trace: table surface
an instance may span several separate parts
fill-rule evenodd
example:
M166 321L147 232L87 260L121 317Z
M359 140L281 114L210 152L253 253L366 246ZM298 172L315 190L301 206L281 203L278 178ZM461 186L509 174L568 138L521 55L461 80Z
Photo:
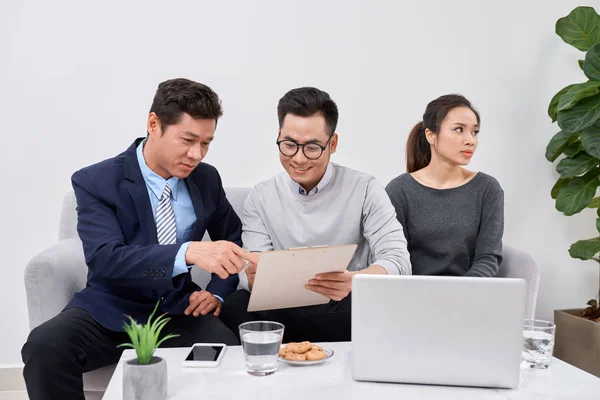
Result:
M277 372L267 377L255 377L246 373L242 346L229 346L219 368L183 368L180 363L188 354L189 348L156 349L155 355L165 358L168 368L168 399L189 399L208 398L212 400L238 398L243 400L281 398L285 400L300 399L304 400L333 399L386 399L390 398L415 399L500 399L504 400L539 399L600 399L600 379L586 372L555 358L548 370L539 370L523 366L521 370L521 380L519 389L494 389L442 386L363 382L353 381L351 373L351 342L321 344L335 350L335 355L324 363L311 366L294 366L279 362ZM134 350L125 350L111 379L104 396L105 400L122 399L122 362L135 357Z

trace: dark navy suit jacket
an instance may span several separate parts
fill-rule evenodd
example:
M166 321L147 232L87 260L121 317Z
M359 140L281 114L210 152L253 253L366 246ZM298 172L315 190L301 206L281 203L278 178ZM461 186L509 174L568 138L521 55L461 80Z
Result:
M180 316L189 304L189 295L200 288L192 281L190 272L172 277L175 258L181 244L159 245L155 223L147 188L139 167L135 150L141 139L135 141L125 152L115 157L77 171L72 175L72 182L77 202L78 232L83 244L85 258L89 269L86 287L73 298L66 308L80 308L86 310L103 326L114 331L123 331L123 321L129 321L124 315L129 315L141 323L146 322L156 303L160 299L160 311ZM200 241L207 230L212 240L228 240L241 246L241 221L226 198L217 169L202 162L185 180L194 208L197 220L191 241ZM224 280L213 274L212 279L205 289L224 298L236 289L239 277L233 274Z

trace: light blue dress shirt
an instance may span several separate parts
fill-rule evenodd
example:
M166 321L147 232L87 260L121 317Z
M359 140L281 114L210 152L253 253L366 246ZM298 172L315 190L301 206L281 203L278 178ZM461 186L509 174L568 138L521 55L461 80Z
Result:
M185 261L185 255L195 228L196 217L192 202L186 185L184 181L176 177L172 177L166 180L151 170L146 163L142 152L145 139L137 147L137 157L141 172L147 187L151 204L153 214L156 223L156 212L158 204L167 183L168 183L171 189L171 205L175 216L176 230L176 243L183 243L176 255L172 277L188 272L188 267Z
M326 171L324 175L318 184L308 193L306 191L301 185L294 181L288 176L290 184L293 190L298 192L300 195L307 196L311 196L317 194L319 191L324 189L330 181L333 175L333 169L332 164L330 161L327 166Z
M138 146L136 150L138 162L143 177L147 187L155 222L156 222L156 212L160 198L167 183L168 183L171 189L171 203L175 217L176 225L176 243L182 243L174 261L173 277L188 272L188 266L185 261L185 255L195 228L196 220L196 216L189 192L184 181L176 177L172 177L166 180L151 170L146 163L143 154L144 139ZM223 304L224 300L220 296L215 295Z

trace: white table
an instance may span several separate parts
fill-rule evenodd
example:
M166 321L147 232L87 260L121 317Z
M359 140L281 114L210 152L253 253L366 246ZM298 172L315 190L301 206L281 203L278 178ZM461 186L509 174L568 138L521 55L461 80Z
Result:
M189 353L189 348L158 349L154 354L167 360L168 370L168 399L237 399L241 400L252 399L312 400L363 399L377 400L388 399L478 399L526 400L557 399L600 400L600 379L555 358L548 370L534 370L527 367L522 368L520 388L514 390L362 382L353 381L351 374L351 343L324 343L335 351L335 355L324 363L312 366L293 366L279 362L277 373L266 377L255 377L246 373L243 352L240 346L229 346L220 366L214 369L204 368L183 368L180 363ZM136 357L133 350L125 350L109 384L103 400L122 400L122 361Z

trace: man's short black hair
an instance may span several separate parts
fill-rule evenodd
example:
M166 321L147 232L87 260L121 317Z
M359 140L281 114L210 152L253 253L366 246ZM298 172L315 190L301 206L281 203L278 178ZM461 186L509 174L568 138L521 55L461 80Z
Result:
M159 84L150 111L156 114L160 122L163 132L170 125L177 124L180 120L183 113L189 114L193 119L213 119L217 122L222 113L221 103L217 94L209 87L203 84L182 78L178 78L165 81Z
M277 109L278 113L279 125L280 129L287 114L291 114L303 117L309 117L320 113L324 118L327 126L329 137L335 132L339 115L336 103L330 98L329 94L316 88L310 87L303 87L301 88L293 89L286 93L280 100Z

